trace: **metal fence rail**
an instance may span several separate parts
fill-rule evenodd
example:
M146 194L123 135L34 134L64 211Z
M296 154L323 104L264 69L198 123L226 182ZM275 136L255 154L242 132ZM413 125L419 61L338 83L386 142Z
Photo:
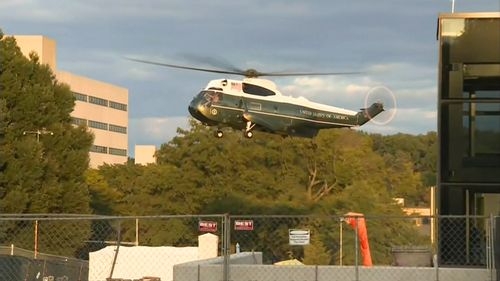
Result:
M460 216L411 216L399 217L377 216L236 216L224 214L204 215L122 217L62 215L0 215L0 281L48 281L160 280L164 281L277 280L309 280L314 281L333 280L454 280L499 280L496 270L499 253L499 233L500 217Z

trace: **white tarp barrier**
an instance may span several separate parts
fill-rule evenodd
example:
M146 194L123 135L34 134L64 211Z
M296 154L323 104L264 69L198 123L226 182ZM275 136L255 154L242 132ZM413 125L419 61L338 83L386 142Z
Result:
M112 278L137 279L147 276L160 277L162 281L171 281L173 278L173 265L198 260L199 258L198 247L172 247L168 246L158 247L136 246L132 247L120 246ZM109 246L98 251L89 253L89 281L102 281L109 277L111 270L116 248L116 246Z

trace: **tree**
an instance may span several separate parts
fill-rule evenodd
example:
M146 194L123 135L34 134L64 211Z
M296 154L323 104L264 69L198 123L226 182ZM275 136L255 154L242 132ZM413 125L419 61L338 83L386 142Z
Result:
M393 168L393 174L399 174L400 178L407 181L410 179L415 186L415 180L419 180L420 184L413 189L408 189L396 195L407 198L409 203L416 206L424 204L428 206L429 196L428 187L436 185L437 144L437 136L436 132L429 132L426 134L417 136L399 133L394 135L384 136L376 134L372 134L373 144L374 151L383 156L388 166ZM408 174L400 173L400 167L404 165L411 165L414 174L413 177ZM419 179L414 177L418 175Z
M84 173L88 166L88 153L92 140L92 135L88 133L85 127L73 127L70 115L73 109L74 99L68 86L58 82L48 65L41 65L37 56L34 52L27 58L22 54L13 37L0 37L0 56L1 60L0 71L0 213L90 213L88 189L84 179ZM42 134L49 131L52 134Z

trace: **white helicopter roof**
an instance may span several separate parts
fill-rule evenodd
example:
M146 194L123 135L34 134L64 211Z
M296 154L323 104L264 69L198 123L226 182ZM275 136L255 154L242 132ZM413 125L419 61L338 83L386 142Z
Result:
M272 81L266 79L252 78L246 78L242 81L240 80L222 79L212 80L206 86L205 90L220 90L227 94L238 96L244 96L252 98L285 103L309 107L314 109L352 115L356 114L357 112L350 110L313 102L304 97L295 97L282 95L282 94L277 88L276 84ZM260 86L273 92L275 94L266 95L262 95L251 94L243 92L243 83Z

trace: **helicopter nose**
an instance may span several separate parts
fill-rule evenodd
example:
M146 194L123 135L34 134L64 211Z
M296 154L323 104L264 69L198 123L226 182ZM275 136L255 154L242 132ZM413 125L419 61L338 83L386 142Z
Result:
M189 112L193 115L197 113L198 111L198 101L197 103L195 99L193 99L190 103L188 107Z
M196 108L195 104L195 100L193 99L190 103L188 107L189 110L191 111L191 110Z
M189 105L188 108L189 113L195 118L203 122L206 118L203 113L203 110L202 101L196 98L192 100Z

